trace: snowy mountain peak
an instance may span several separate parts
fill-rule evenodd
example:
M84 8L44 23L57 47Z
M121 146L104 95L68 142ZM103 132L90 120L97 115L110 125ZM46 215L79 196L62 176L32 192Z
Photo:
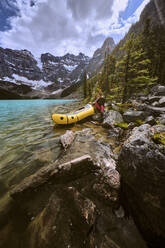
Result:
M68 53L63 56L55 56L49 53L41 54L40 58L35 58L31 52L26 50L18 50L6 49L0 48L0 77L1 85L4 81L18 85L25 85L27 90L27 86L33 90L40 90L44 89L50 92L54 92L60 88L64 88L69 86L77 82L81 81L85 70L89 77L97 70L98 66L101 67L103 63L104 59L104 55L107 48L110 49L107 51L112 51L114 44L113 40L110 38L108 38L100 49L97 49L92 59L82 53L75 55Z

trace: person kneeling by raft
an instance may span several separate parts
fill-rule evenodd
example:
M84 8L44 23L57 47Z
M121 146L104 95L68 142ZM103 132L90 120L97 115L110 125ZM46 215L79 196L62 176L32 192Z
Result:
M104 95L103 97L101 90L98 94L98 97L94 103L95 106L97 110L99 110L103 115L104 111L104 107L105 101Z

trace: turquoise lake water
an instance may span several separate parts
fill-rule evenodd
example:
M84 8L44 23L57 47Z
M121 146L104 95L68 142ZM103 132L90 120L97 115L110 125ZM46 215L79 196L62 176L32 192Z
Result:
M59 108L57 107L72 101L70 100L0 100L0 196L6 192L11 186L18 183L26 176L30 175L43 166L56 160L59 154L59 136L67 130L61 129L55 129L50 115Z

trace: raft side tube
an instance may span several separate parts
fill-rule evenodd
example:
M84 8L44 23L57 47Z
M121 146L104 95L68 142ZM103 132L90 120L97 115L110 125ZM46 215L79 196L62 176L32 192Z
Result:
M64 114L53 114L52 116L52 120L57 124L64 124L64 125L68 124L67 116Z
M93 106L89 104L88 104L79 110L72 113L60 114L53 114L52 116L52 120L57 124L65 124L63 125L75 123L85 118L94 114L95 112Z

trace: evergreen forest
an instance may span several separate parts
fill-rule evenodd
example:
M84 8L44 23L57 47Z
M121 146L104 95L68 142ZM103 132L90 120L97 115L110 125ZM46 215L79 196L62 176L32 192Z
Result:
M123 103L127 102L130 98L142 93L147 94L150 88L155 85L159 84L164 85L165 81L165 29L163 25L161 25L154 27L152 26L149 18L147 18L142 31L138 34L131 32L123 46L119 43L114 50L110 55L105 55L104 64L101 71L94 76L88 80L87 79L86 75L84 75L84 97L87 101L91 101L95 99L98 91L102 90L102 91L108 100L121 102Z

